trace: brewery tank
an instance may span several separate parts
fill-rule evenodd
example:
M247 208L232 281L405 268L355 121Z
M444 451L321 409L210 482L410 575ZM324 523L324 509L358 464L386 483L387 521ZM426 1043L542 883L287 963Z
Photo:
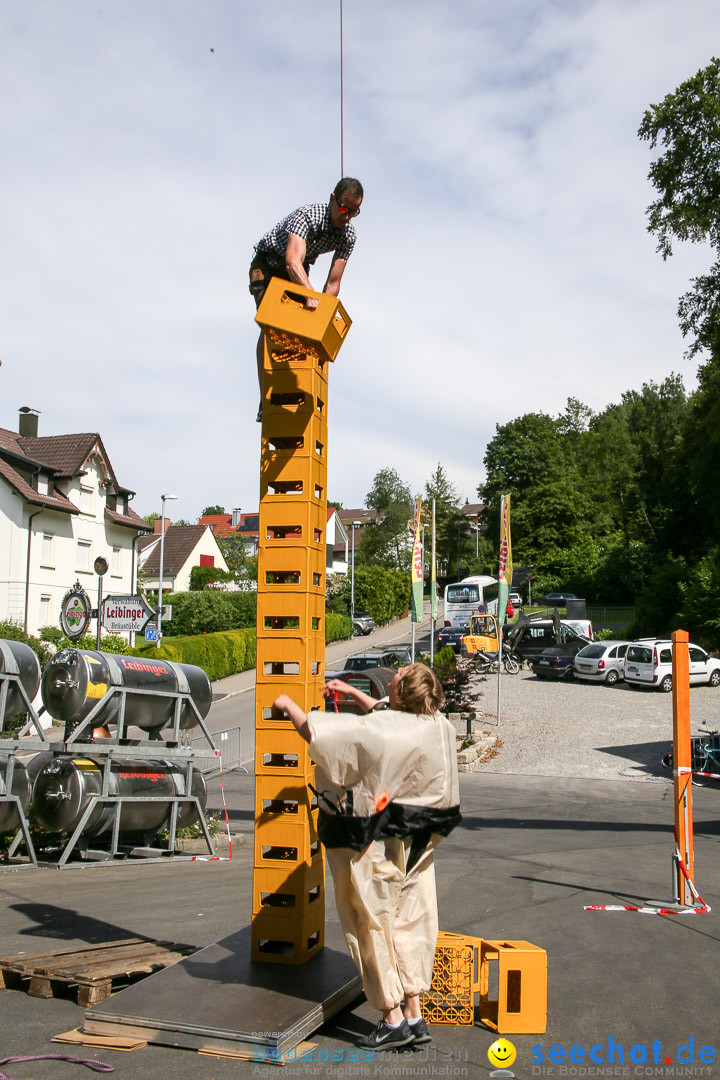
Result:
M31 786L25 766L15 758L14 763L12 780L9 794L19 797L23 811L27 812L30 803L31 793ZM20 823L20 819L17 809L17 804L12 802L0 802L0 833L11 831L18 827ZM8 767L10 759L5 756L0 756L0 776L6 789L7 787L7 779Z
M184 784L183 769L173 762L132 758L109 760L108 765L110 771L108 793L110 797L131 797L147 799L141 802L122 801L119 828L122 835L142 836L146 841L169 825L173 796L181 792ZM69 835L77 828L93 796L102 794L104 758L93 759L58 755L41 768L34 781L32 796L33 814L38 823L49 832ZM98 803L84 827L83 835L90 837L100 836L112 830L116 804ZM207 799L205 779L198 770L193 769L191 791L204 811ZM199 820L194 804L184 803L178 807L177 828L190 826Z
M0 675L16 674L30 702L34 700L40 686L41 674L39 661L33 650L26 643L0 638ZM8 691L4 707L0 713L0 731L2 729L5 718L27 712L27 706L16 682L7 682Z
M43 670L41 687L42 701L50 716L73 728L86 718L95 707L106 698L93 719L96 726L116 723L122 695L108 692L114 687L124 687L134 692L126 694L125 709L125 725L131 724L150 732L155 732L173 723L176 698L169 695L180 691L189 693L201 717L205 717L210 709L212 694L210 682L205 671L197 666L143 657L109 654L98 651L69 648L56 653ZM181 701L180 729L193 728L198 722L197 715L186 697ZM164 691L168 696L163 697L141 691Z

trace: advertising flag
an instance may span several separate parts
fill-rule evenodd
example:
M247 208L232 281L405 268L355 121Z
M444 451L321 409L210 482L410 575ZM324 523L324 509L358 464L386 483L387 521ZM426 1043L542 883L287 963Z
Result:
M431 568L431 619L436 620L438 616L438 602L437 591L436 568L436 502L433 498L432 511L432 545Z
M513 570L512 562L510 516L510 494L501 497L500 544L499 569L498 580L499 584L498 597L498 619L501 626L505 620L508 595L511 587Z
M420 520L422 503L422 499L418 496L416 500L414 523L414 539L411 574L412 592L412 602L411 621L417 623L421 622L423 606L423 575L421 541L421 524Z

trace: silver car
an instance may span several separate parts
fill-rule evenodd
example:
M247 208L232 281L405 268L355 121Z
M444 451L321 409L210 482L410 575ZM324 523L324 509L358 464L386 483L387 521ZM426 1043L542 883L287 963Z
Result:
M574 673L577 678L600 682L604 682L608 685L613 685L624 678L624 662L629 642L624 641L610 640L605 640L588 645L577 653L574 660Z

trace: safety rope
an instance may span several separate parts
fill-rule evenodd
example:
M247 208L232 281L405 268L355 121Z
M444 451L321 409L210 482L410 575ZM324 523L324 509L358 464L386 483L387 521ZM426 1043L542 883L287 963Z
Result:
M340 143L341 163L340 178L344 177L344 88L343 65L343 0L340 0Z
M50 1055L21 1056L11 1057L0 1060L0 1067L5 1065L43 1060L56 1060L83 1065L97 1072L110 1073L115 1071L113 1066L105 1063L69 1056L48 1054ZM13 1078L0 1069L0 1080L13 1080Z

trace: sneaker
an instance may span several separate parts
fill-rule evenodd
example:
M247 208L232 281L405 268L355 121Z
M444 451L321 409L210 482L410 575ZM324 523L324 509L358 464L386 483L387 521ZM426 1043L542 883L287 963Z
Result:
M256 418L256 422L260 423L261 421L262 423L262 401L259 406Z
M421 1016L416 1023L407 1022L413 1037L413 1045L425 1043L432 1041L432 1037L427 1027L425 1020Z
M406 1020L403 1019L402 1023L396 1028L391 1027L381 1019L369 1035L358 1037L357 1045L364 1048L369 1048L377 1051L394 1050L411 1044L414 1040L412 1032Z

